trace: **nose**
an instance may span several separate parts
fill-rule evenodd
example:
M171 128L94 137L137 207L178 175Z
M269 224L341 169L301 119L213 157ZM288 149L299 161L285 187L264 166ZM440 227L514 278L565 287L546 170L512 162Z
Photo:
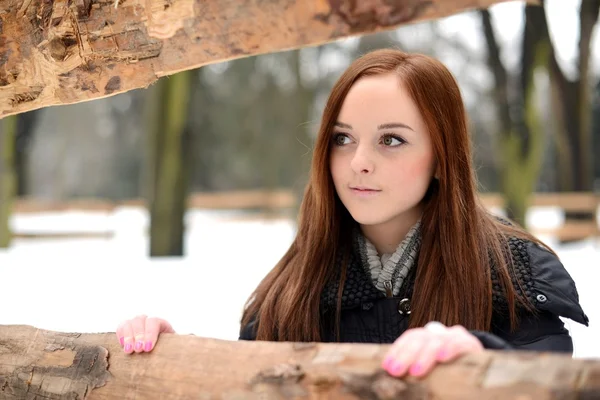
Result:
M369 150L366 146L360 146L360 144L357 148L351 161L351 167L355 173L360 174L368 174L373 172L374 168L374 163L372 157Z

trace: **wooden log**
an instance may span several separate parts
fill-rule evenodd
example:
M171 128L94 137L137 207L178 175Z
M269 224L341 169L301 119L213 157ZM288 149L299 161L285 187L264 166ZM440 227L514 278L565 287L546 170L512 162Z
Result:
M109 96L149 85L161 77L208 64L248 56L322 44L353 35L358 35L392 28L405 24L448 16L460 12L512 0L360 0L255 0L144 0L0 0L0 117L48 106L75 103Z
M169 334L162 335L156 348L152 353L125 355L118 344L114 333L88 334L52 332L25 326L0 326L0 398L5 399L146 399L281 399L294 398L343 399L435 399L439 400L522 399L600 399L600 360L573 359L568 356L552 354L511 352L487 352L466 356L452 363L437 367L427 378L394 379L379 368L388 346L368 344L315 344L227 341Z

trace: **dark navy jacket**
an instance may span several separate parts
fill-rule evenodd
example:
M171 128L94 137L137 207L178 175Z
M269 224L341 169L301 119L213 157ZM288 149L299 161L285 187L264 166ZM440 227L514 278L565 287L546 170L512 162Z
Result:
M581 307L575 283L558 258L543 248L531 242L514 238L509 241L515 271L512 282L519 282L525 294L535 306L535 313L520 309L518 329L511 333L508 316L494 270L492 280L494 289L492 327L490 332L471 331L487 349L513 349L573 353L573 342L560 317L564 317L588 326L588 319ZM381 343L393 343L408 327L411 294L414 283L414 271L406 281L397 297L388 297L376 289L367 273L358 260L359 256L355 254L351 256L343 292L339 339L335 338L334 329L335 305L337 301L338 286L335 282L327 286L323 292L321 302L322 342ZM255 340L256 320L241 329L240 340Z

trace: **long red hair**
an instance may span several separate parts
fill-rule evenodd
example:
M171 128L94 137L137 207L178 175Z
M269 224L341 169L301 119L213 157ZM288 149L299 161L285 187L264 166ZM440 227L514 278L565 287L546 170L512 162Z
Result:
M340 260L345 259L343 251L348 251L348 233L353 221L336 194L329 168L332 131L345 97L352 86L360 77L395 73L418 107L429 131L437 164L438 179L434 179L424 201L422 244L419 254L416 279L411 304L410 327L419 327L434 319L448 325L460 324L468 329L489 330L492 316L492 291L491 266L495 267L508 304L511 322L516 323L516 305L521 303L529 307L527 300L519 295L510 278L512 265L506 237L513 235L536 241L533 237L518 227L503 224L493 217L478 200L465 110L458 85L453 76L443 64L428 56L388 49L374 51L355 60L335 83L326 104L314 150L310 177L300 209L297 235L286 253L255 290L247 302L242 319L242 327L255 318L259 321L255 335L258 340L283 341L320 341L320 298L325 285L336 275Z

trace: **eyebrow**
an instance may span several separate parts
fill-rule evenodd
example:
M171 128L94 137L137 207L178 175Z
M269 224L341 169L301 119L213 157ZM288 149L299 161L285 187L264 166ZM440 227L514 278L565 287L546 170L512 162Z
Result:
M352 129L352 126L348 124L343 123L338 121L334 124L335 126L348 129Z
M408 129L414 131L411 127L403 123L399 123L397 122L395 123L390 123L382 124L378 126L378 130L386 129L399 128L403 128ZM338 127L349 129L353 129L351 125L337 121L334 125Z
M411 128L411 127L405 124L401 123L386 123L388 124L383 124L378 126L378 130L386 129L399 128L403 128L415 131Z

